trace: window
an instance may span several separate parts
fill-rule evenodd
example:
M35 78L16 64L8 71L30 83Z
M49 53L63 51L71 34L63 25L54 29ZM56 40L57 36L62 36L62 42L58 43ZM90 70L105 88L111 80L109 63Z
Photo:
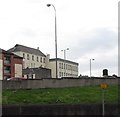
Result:
M78 67L76 67L76 71L78 71Z
M67 65L68 70L70 70L70 65Z
M7 57L4 57L4 63L6 64L10 64L11 61L9 56L5 56Z
M29 79L29 75L27 75L27 79Z
M67 70L67 66L68 66L66 63L66 68Z
M27 54L27 60L29 60L29 54Z
M33 73L31 77L33 80Z
M39 62L39 57L37 55L37 62Z
M32 55L32 59L34 62L34 55Z
M45 62L45 57L43 60L44 64Z
M61 68L61 63L59 63L59 68Z
M59 72L59 77L61 77L61 72Z
M68 76L67 72L66 75L67 76Z
M10 56L6 56L5 55L4 60L10 60Z
M23 57L25 60L25 53L23 53Z
M31 68L35 68L35 63L31 63Z
M40 61L42 64L42 58L41 56Z
M63 76L63 71L61 75Z
M62 70L63 68L63 62L62 64Z
M65 68L65 62L64 64L64 70Z

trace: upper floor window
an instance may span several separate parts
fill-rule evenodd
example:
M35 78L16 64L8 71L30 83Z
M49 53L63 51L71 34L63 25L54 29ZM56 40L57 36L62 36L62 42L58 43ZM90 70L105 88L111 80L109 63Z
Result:
M65 62L64 64L64 70L65 68Z
M63 69L63 62L61 68Z
M27 60L29 60L29 54L27 54Z
M32 55L32 59L34 62L34 55Z
M61 63L59 63L59 68L61 68Z
M4 56L4 60L10 60L10 56Z
M45 62L45 57L43 60L44 64Z
M23 57L25 60L25 53L23 53Z
M42 64L42 57L40 57L40 61Z
M39 57L37 55L37 62L39 62Z

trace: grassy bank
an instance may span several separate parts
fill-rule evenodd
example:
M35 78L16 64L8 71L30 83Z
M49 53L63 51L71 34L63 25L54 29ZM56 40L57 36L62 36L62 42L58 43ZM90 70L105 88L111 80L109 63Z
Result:
M70 103L74 104L83 103L101 103L102 101L102 88L101 90L100 86L86 86L82 87L78 87L62 88L52 88L38 89L24 90L26 89L12 90L3 90L2 93L2 103L5 104L13 104L30 103L50 104L57 103L65 103L70 104ZM117 103L118 99L118 86L116 85L110 85L105 91L105 102L108 103Z

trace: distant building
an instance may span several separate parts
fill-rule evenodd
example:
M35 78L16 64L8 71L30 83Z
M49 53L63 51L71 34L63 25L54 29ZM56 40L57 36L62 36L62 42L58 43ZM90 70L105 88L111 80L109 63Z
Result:
M71 61L58 58L57 59L57 68L58 72L57 75L58 73L58 78L65 77L78 77L78 66L79 64L75 62ZM50 59L49 61L49 65L52 71L52 78L55 78L56 76L56 59Z
M21 57L23 57L23 69L30 68L36 68L41 67L46 68L48 64L48 60L47 56L40 51L39 48L36 49L21 45L17 44L12 48L8 50L8 51L13 53Z
M0 80L4 80L11 77L22 77L22 70L23 58L13 54L14 53L11 53L2 49L0 49Z
M23 69L23 76L28 79L36 79L47 78L51 78L51 69L49 69L40 67L38 68L29 68Z
M56 59L50 59L50 55L46 55L42 53L39 49L39 48L36 49L21 45L17 44L12 48L8 50L8 51L13 53L17 55L18 56L23 57L23 69L24 75L28 75L24 77L26 77L30 76L31 78L31 73L32 75L33 78L38 78L38 69L39 67L39 77L40 78L44 76L44 78L48 77L49 76L53 78L57 77L56 76ZM58 58L57 59L57 63L58 67L57 65L58 73L58 78L63 77L78 77L78 63L71 61ZM51 71L51 74L48 73L48 71ZM41 68L47 68L43 70L43 69L40 69ZM34 74L31 72L35 71L33 72L37 74ZM46 70L48 70L47 69L52 69L47 71ZM34 68L36 69L31 69ZM41 75L42 73L42 76L40 76ZM35 72L36 70L37 72ZM43 71L43 73L41 72ZM44 72L46 71L46 73Z
M49 78L47 77L51 78L51 70L47 69L48 67L49 60L48 56L47 56L40 51L39 48L36 49L21 45L17 44L12 48L8 50L8 51L13 53L21 57L23 57L23 76L25 76L27 78L37 79L42 78Z

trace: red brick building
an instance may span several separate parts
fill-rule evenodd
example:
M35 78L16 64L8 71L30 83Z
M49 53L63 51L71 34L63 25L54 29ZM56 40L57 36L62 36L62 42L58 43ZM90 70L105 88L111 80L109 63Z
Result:
M11 53L2 49L0 49L0 80L4 80L11 77L22 77L22 68L23 58L13 54L14 53Z

